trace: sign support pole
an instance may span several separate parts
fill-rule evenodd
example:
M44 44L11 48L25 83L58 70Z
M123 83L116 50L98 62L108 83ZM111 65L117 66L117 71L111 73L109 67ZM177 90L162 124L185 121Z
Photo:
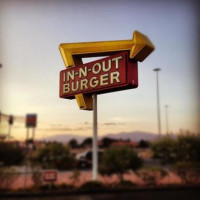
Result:
M35 128L33 126L32 131L32 150L34 150L34 146L35 132Z
M26 155L25 162L25 175L24 184L24 188L28 187L27 186L27 172L28 158L28 144L29 132L29 128L27 128L26 139L26 150L25 157Z
M11 137L11 124L9 124L8 137L9 140Z
M98 136L97 127L97 94L94 94L93 97L93 154L92 152L93 157L92 164L93 162L92 166L93 180L94 181L96 181L98 176L98 141L97 134Z

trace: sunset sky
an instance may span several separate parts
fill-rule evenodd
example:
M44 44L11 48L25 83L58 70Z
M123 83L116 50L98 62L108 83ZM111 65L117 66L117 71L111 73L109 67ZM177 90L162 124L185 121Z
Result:
M135 89L99 95L98 100L98 112L99 134L140 131L157 133L156 86L156 77L153 68L159 67L163 70L159 72L162 134L166 134L165 104L169 105L168 111L169 117L169 131L177 133L181 129L187 129L195 132L199 131L199 82L197 53L198 49L198 10L194 1L159 1L103 0L99 1L85 0L28 0L0 0L0 62L3 66L0 70L0 111L8 115L12 114L18 117L12 128L12 137L19 139L24 139L26 132L24 118L27 113L38 113L38 125L36 131L36 138L40 138L58 134L65 134L92 135L92 111L80 111L75 100L68 100L59 98L59 72L65 68L62 58L58 49L59 43L119 40L131 39L133 32L137 30L147 35L157 49L145 60L138 64L139 72L139 87ZM0 125L0 133L7 134L8 130L8 122L2 118ZM84 59L84 62L88 62L92 59Z

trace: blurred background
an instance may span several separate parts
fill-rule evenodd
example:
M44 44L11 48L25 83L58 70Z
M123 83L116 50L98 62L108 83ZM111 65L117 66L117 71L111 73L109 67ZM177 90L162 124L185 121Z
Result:
M139 64L139 85L137 89L101 95L98 96L99 124L99 134L139 131L157 133L156 90L156 76L153 69L158 67L162 69L159 73L160 101L162 132L166 133L165 115L166 109L165 105L168 105L169 131L175 133L182 129L197 132L199 128L199 78L198 69L199 54L198 10L194 1L166 1L101 1L97 2L87 0L83 1L36 1L10 0L6 1L2 0L0 4L0 44L1 48L0 61L1 65L0 72L0 110L7 115L13 115L17 117L12 127L13 137L21 140L25 138L25 132L23 118L28 113L38 113L38 126L36 134L38 138L60 134L91 135L91 112L80 111L75 101L71 101L59 98L59 72L65 68L58 47L60 43L95 41L102 41L131 39L134 30L138 30L148 36L157 49L143 62ZM8 130L7 120L2 119L1 126L1 133L6 134ZM84 62L89 62L89 59L84 59Z
M199 9L197 1L175 0L162 1L152 0L148 1L144 0L117 0L113 1L109 0L94 1L90 0L37 0L33 1L19 0L0 0L0 126L0 136L2 141L18 141L27 153L27 148L33 149L37 146L30 141L30 147L26 140L27 135L38 142L38 148L43 147L43 141L54 141L68 143L75 139L78 145L92 136L92 112L79 110L76 100L68 100L59 98L59 72L65 68L62 58L58 49L59 43L67 43L97 41L124 40L132 38L133 31L137 30L148 36L157 49L142 63L138 62L139 76L139 86L135 89L98 95L98 128L99 140L105 138L120 139L135 143L128 145L138 146L142 140L149 141L156 139L159 133L157 118L157 90L156 73L158 73L159 80L160 114L160 132L162 136L171 135L173 139L178 134L197 134L200 130L199 71ZM37 115L37 125L28 132L25 125L26 115L32 113ZM80 152L76 149L73 153L77 156ZM88 58L83 60L86 63L92 60ZM155 68L161 68L159 72L154 71Z

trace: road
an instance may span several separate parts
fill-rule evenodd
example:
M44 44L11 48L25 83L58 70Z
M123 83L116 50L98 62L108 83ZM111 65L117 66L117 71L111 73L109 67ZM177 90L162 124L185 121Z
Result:
M147 200L145 199L151 200L155 200L159 199L166 200L199 200L200 194L200 188L191 188L187 189L180 189L150 190L139 190L132 192L109 193L93 194L85 194L81 195L79 194L55 196L56 195L49 195L45 197L25 197L27 198L22 197L6 198L2 198L3 200L7 199L12 200L20 200L24 199L33 200L45 200L49 199L56 200L134 200L132 199L141 200Z

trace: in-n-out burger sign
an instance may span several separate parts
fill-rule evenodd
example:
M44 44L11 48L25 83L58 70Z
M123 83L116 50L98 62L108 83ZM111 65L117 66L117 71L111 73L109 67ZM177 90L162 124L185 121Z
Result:
M132 39L126 40L106 41L71 43L63 43L59 45L59 50L67 70L62 71L60 74L60 98L66 98L71 99L75 97L79 107L82 110L93 110L94 98L91 96L96 93L97 94L137 87L137 64L130 60L134 60L136 62L141 62L147 58L155 48L151 42L148 37L138 31L134 31ZM79 65L82 63L82 58L89 57L96 57L99 56L111 56L108 58L83 65ZM128 56L122 53L122 54L112 56L114 53L125 52L123 51L128 51Z
M85 64L73 67L68 68L60 72L60 97L63 98L73 99L76 94L94 94L94 93L98 94L127 89L134 88L138 87L138 77L137 62L130 59L128 52L122 52L109 57Z

